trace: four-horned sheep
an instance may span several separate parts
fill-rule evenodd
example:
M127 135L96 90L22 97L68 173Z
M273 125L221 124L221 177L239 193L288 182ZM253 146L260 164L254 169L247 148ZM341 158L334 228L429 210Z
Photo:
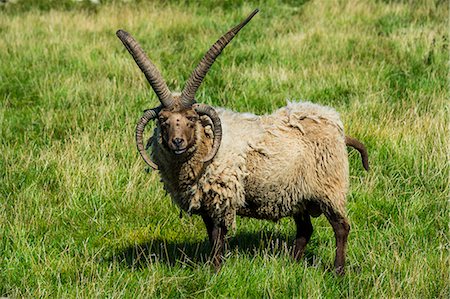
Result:
M344 274L345 250L350 227L346 214L346 196L349 184L347 144L361 152L364 167L368 169L367 152L363 144L353 138L346 136L338 113L331 108L307 102L291 102L269 115L259 116L248 113L238 113L221 108L216 108L195 102L195 94L212 64L226 46L259 10L255 10L241 23L222 36L204 56L194 71L180 94L171 92L158 70L131 35L120 29L117 34L144 74L161 102L160 106L145 111L136 128L136 140L139 153L148 165L158 170L165 188L175 203L184 211L202 216L212 248L212 260L216 268L220 268L225 236L229 228L233 226L237 215L275 221L283 217L293 216L296 224L297 232L293 248L293 257L297 260L301 258L313 231L310 217L324 214L333 228L336 240L335 268L337 273ZM153 135L145 148L143 137L144 128L152 120L157 120ZM149 156L146 147L152 152Z

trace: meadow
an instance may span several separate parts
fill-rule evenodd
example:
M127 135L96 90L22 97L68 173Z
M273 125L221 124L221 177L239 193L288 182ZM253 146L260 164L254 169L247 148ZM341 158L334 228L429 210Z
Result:
M449 6L446 1L318 0L248 1L212 0L199 4L194 1L103 1L99 4L83 1L17 1L0 5L0 297L23 297L206 298L329 298L348 297L371 298L449 298L449 288L449 104L448 73L449 61ZM156 171L148 172L136 149L134 138L135 125L143 110L157 105L158 101L134 62L114 33L120 27L133 34L162 73L172 90L180 90L203 54L222 34L239 22L257 6L261 11L229 45L211 69L197 95L197 100L211 105L260 114L268 113L284 105L287 99L306 100L334 107L341 114L346 132L364 142L368 149L371 171L364 172L357 152L349 149L351 186L348 198L348 212L351 225L347 254L347 273L343 278L333 274L334 234L324 217L313 219L314 231L303 261L296 264L288 255L295 233L293 220L286 218L276 223L238 217L236 230L228 233L228 248L222 270L216 273L207 261L209 250L206 231L200 217L179 216L179 210L164 192Z

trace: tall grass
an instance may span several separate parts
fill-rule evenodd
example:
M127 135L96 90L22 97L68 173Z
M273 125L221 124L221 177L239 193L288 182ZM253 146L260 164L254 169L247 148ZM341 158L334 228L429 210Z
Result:
M277 1L259 2L237 1L182 2L104 1L99 6L86 1L19 1L0 4L0 295L11 297L213 297L360 297L449 298L448 181L448 98L448 5L443 1ZM351 190L347 201L352 230L349 238L347 272L344 278L334 277L332 270L335 246L332 230L323 217L313 220L315 230L304 261L296 264L288 256L294 234L294 223L288 218L276 223L239 218L236 231L230 234L227 254L223 269L215 274L206 261L209 249L203 224L198 217L178 217L179 212L162 190L157 173L146 173L133 142L134 126L142 111L158 103L139 70L114 34L117 29L124 28L135 36L164 75L171 89L179 90L202 55L216 39L256 7L262 11L239 35L218 59L198 93L199 101L240 111L267 113L285 104L286 99L301 99L335 107L341 113L347 133L363 141L368 146L372 169L370 173L363 172L357 153L350 151Z

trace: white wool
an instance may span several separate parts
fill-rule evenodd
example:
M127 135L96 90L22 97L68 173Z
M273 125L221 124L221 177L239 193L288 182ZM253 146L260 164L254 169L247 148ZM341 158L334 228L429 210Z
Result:
M229 162L233 163L233 158L238 155L245 158L250 146L262 138L264 131L260 121L260 116L249 113L239 113L223 108L215 108L221 120L222 126L222 138L221 145L214 161Z

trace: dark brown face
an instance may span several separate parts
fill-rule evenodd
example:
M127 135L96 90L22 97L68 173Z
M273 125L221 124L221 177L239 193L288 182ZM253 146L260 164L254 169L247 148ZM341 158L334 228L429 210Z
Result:
M195 127L199 117L197 113L192 109L186 109L178 112L163 110L158 114L158 120L161 130L162 137L165 144L172 150L174 154L179 155L187 151L195 142Z

